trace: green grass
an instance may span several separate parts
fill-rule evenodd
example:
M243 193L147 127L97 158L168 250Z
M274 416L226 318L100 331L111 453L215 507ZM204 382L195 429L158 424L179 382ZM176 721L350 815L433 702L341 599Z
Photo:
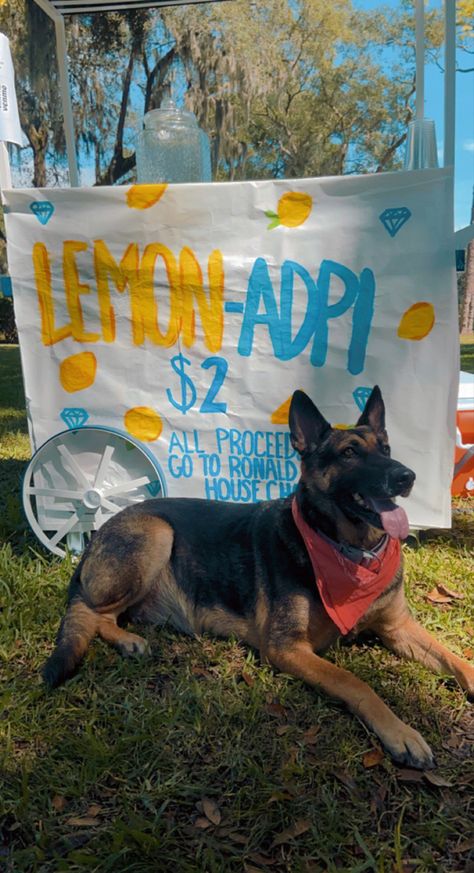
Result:
M474 373L474 334L469 334L467 335L461 336L461 344L460 348L461 358L461 369L467 372Z
M78 871L201 873L330 873L334 871L392 873L466 871L472 834L473 720L464 695L453 681L433 676L416 664L402 663L377 645L339 646L328 656L368 681L397 712L425 735L436 753L438 772L451 785L437 788L397 770L387 758L371 770L363 767L363 755L377 744L373 736L344 710L298 681L261 666L255 654L235 641L193 640L168 631L145 630L154 654L145 661L124 661L106 645L95 641L80 674L56 692L45 691L38 673L51 648L63 608L70 566L43 552L26 528L19 508L18 485L28 450L17 348L0 347L0 470L2 494L0 569L0 870L15 873ZM474 539L471 507L458 503L453 531L429 534L417 549L405 549L410 602L423 623L458 653L473 647ZM424 597L440 580L465 595L445 608L430 605ZM215 800L222 814L221 822L204 830L195 825L203 815L196 806L204 796ZM306 830L294 838L272 846L276 836L303 819Z

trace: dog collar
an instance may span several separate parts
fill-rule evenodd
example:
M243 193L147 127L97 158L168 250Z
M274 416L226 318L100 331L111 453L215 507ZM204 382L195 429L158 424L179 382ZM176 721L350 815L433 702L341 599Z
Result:
M384 551L388 544L389 537L388 534L384 534L372 550L365 550L344 542L340 543L333 540L321 531L317 529L316 533L321 537L345 557L354 563L369 567L374 560L382 560Z
M324 608L331 619L343 635L350 632L367 611L370 606L388 586L393 579L399 565L401 552L400 541L388 536L386 543L378 543L376 554L356 549L363 562L358 562L345 555L333 541L311 528L304 519L296 499L292 499L292 513L295 524L301 534L313 568L316 583Z

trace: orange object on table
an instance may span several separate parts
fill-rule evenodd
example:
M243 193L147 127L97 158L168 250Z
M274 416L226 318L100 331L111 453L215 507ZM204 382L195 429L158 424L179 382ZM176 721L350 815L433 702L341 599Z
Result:
M457 411L456 419L457 429L457 438L455 450L455 462L452 486L451 490L453 495L466 497L469 496L474 497L474 408L472 409L462 409Z

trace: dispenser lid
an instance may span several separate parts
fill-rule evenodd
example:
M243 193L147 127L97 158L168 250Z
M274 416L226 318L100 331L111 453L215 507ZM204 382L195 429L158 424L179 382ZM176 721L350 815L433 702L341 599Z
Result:
M164 125L171 124L182 124L190 126L197 126L197 119L193 112L179 107L175 103L171 98L168 97L163 100L160 108L152 110L146 113L144 119L145 127L150 128L158 128Z

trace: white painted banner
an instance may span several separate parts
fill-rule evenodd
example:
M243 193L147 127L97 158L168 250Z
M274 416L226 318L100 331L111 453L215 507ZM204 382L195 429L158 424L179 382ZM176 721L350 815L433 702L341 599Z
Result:
M15 90L15 77L9 41L6 34L0 33L0 141L5 142L11 142L21 146L22 143L22 136Z
M418 482L406 505L412 526L449 526L458 374L458 339L451 201L453 177L444 169L369 176L193 185L5 191L9 265L12 278L33 447L62 430L97 425L114 427L141 441L156 458L160 472L154 492L248 502L289 495L298 480L298 463L288 439L288 402L295 387L306 391L332 423L354 424L374 383L382 387L394 456L415 470Z

